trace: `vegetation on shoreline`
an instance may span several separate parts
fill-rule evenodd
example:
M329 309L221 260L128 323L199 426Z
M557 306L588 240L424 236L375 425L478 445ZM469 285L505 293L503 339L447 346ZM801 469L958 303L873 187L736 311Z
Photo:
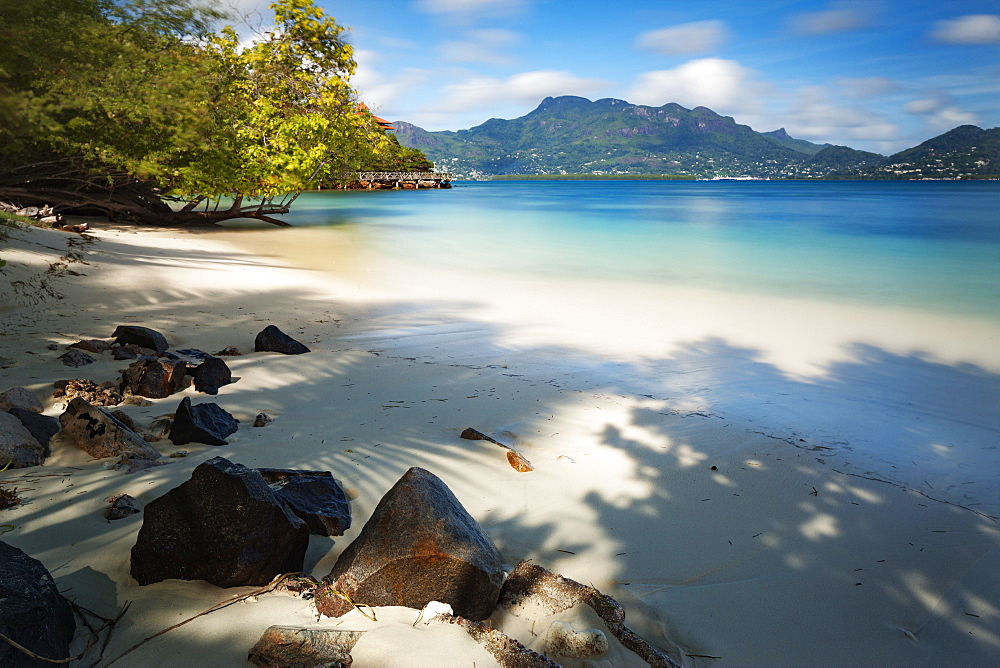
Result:
M349 81L355 70L353 47L344 40L345 30L310 0L274 0L274 26L248 41L231 27L213 30L222 17L218 11L183 0L33 0L29 3L0 0L0 38L6 47L0 52L0 198L26 206L52 205L59 212L96 213L147 224L204 224L242 216L283 224L270 215L284 213L299 190L350 180L354 173L370 165L420 162L421 153L398 145L359 100Z

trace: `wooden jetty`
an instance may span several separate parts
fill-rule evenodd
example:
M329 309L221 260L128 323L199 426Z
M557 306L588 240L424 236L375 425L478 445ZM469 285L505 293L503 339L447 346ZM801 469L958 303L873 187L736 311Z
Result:
M357 182L351 186L366 189L411 189L434 188L450 188L453 175L449 173L429 172L359 172Z

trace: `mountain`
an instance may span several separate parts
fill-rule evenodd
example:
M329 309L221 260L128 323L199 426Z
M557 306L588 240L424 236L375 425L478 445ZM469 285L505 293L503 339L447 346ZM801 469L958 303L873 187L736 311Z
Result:
M652 108L609 98L592 102L580 96L546 97L534 111L514 120L492 119L469 130L429 132L405 122L395 123L397 139L405 146L422 150L438 167L460 175L593 173L598 174L685 174L708 176L716 174L766 176L778 175L782 166L797 163L820 151L824 147L790 137L782 130L764 135L702 106L691 110L674 103Z
M671 174L703 177L724 176L748 176L760 178L951 178L1000 174L1000 128L985 130L967 124L890 157L829 144L822 145L791 137L784 129L761 133L704 107L688 109L674 103L652 107L609 98L593 101L577 96L546 97L536 109L521 118L507 120L494 118L467 130L431 132L405 122L394 122L399 143L423 151L439 170L449 171L461 178L476 178L493 175L575 174Z
M922 178L953 178L964 175L995 176L1000 174L1000 127L986 130L972 125L963 125L911 148L890 156L875 174L885 177Z

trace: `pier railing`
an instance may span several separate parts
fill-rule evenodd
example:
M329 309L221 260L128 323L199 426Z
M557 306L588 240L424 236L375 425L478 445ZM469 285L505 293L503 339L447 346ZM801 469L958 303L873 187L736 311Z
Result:
M451 173L428 172L358 172L358 180L363 187L374 188L449 188L454 177Z

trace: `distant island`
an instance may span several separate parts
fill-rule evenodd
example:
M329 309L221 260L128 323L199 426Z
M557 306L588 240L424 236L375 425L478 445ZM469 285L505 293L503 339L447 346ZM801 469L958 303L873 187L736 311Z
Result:
M406 147L423 151L439 170L445 170L462 179L517 175L602 176L670 176L694 178L731 177L861 179L941 179L1000 178L1000 128L986 130L967 124L891 156L793 138L783 129L762 133L702 106L690 110L674 103L651 107L610 98L593 101L577 96L546 97L535 110L515 120L493 119L468 130L430 132L406 122L393 122L399 143Z

